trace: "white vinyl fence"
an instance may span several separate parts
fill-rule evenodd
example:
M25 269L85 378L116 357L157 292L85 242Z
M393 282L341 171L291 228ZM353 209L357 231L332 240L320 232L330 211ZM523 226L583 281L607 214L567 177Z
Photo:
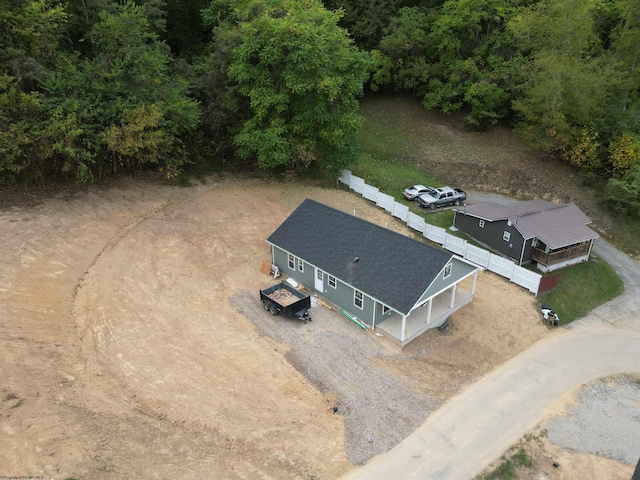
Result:
M410 211L408 206L395 201L392 196L379 192L378 188L367 185L364 179L355 176L348 170L344 170L340 176L339 181L355 191L404 222L411 228L420 232L429 240L481 267L507 278L512 282L524 287L537 296L541 275L516 265L510 260L494 254L488 251L469 244L466 240L459 238L447 233L445 229L428 224L423 217Z

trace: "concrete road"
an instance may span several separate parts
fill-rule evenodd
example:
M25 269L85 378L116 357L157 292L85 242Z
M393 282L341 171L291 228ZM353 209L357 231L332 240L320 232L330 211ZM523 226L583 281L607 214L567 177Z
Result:
M585 383L600 377L621 373L640 373L640 265L599 238L593 252L608 262L618 271L625 283L625 294L600 307L586 317L573 323L570 327L558 330L498 368L478 382L447 402L410 436L386 454L375 458L365 466L349 475L347 479L386 479L391 478L414 479L470 479L477 475L540 422L544 419L550 406Z

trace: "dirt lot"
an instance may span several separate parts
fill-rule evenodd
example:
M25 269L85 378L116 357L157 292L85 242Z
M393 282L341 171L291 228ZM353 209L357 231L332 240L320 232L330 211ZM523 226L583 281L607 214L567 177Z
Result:
M261 261L270 257L265 239L306 196L408 234L404 226L358 196L342 190L247 180L209 179L208 184L186 189L124 179L110 188L90 188L86 193L60 193L52 198L32 198L31 204L8 206L0 211L0 254L4 260L0 276L0 439L0 475L42 475L46 478L335 478L354 468L345 454L345 420L332 409L340 400L333 392L317 390L287 359L288 347L263 334L228 301L232 296L264 288L273 281L260 272ZM389 374L411 379L417 388L441 402L543 336L550 334L539 318L531 294L492 274L480 274L475 301L452 317L452 332L444 335L434 330L400 351L387 344L388 354L374 361Z

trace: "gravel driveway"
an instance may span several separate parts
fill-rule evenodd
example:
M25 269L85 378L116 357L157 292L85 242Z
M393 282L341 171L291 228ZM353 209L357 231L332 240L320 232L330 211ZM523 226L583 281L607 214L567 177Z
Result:
M286 355L287 360L319 390L336 396L335 413L345 416L345 450L349 461L358 465L366 463L372 456L385 453L414 431L435 410L440 406L440 401L410 385L410 379L403 380L396 374L391 374L380 367L376 360L389 355L400 359L404 356L386 350L383 344L371 335L363 335L362 331L335 312L320 306L311 309L313 321L308 323L269 314L263 310L257 293L245 292L230 298L232 305L256 326L262 334L290 347Z

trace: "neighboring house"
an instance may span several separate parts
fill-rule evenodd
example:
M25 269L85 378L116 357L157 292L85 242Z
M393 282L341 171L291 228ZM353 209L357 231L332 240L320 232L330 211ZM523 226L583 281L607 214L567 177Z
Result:
M479 242L513 259L519 265L531 262L536 263L539 269L546 272L588 260L594 239L600 236L587 226L592 221L573 203L560 205L540 200L533 200L505 205L489 202L468 205L455 209L454 226Z
M428 329L442 325L449 315L473 299L478 267L450 253L311 200L307 198L266 241L272 246L272 263L279 267L280 271L318 293L334 305L373 328L385 331L404 345ZM458 287L458 283L472 276L470 292Z

